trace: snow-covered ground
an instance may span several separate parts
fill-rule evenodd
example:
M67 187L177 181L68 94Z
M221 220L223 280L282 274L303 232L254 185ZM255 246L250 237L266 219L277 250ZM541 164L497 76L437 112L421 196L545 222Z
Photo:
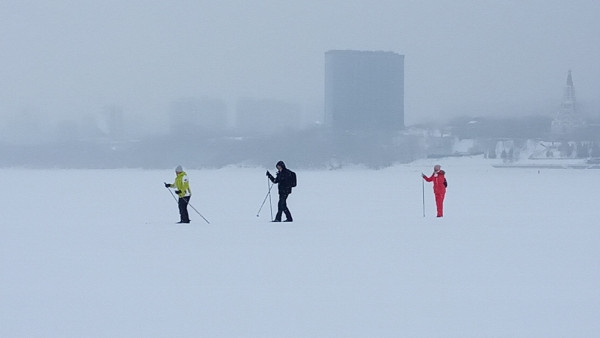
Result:
M270 223L269 201L255 217L268 188L263 168L232 168L188 171L193 192L192 203L211 223L207 224L191 209L192 224L179 225L176 203L161 182L174 180L172 170L52 170L0 169L2 219L0 225L0 337L592 337L600 332L600 236L599 215L600 170L497 169L480 160L439 160L447 174L446 218L436 219L431 184L425 183L426 217L423 217L421 172L430 173L433 161L422 161L381 170L347 169L332 171L298 171L298 186L288 200L295 223Z

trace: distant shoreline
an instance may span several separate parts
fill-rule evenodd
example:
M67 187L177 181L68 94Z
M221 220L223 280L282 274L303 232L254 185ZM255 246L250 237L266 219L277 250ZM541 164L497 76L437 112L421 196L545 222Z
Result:
M504 165L491 165L495 168L520 168L543 169L600 169L600 165L594 164L595 165L585 164L549 164L545 165L531 164L506 164Z

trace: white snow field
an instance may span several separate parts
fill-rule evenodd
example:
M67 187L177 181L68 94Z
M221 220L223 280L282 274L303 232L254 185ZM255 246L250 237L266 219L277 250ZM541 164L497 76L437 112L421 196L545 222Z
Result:
M430 173L435 161L422 161L381 170L355 168L332 171L298 171L298 186L288 200L295 223L271 223L268 200L259 217L255 216L268 188L263 168L227 168L215 170L188 170L193 194L191 202L212 224L207 224L190 208L192 224L174 224L179 220L177 206L162 182L174 180L173 170L56 170L0 169L1 200L0 253L0 337L593 337L600 333L600 170L498 169L480 159L440 160L449 182L445 218L436 219L431 184L425 183L426 217L423 217L421 172ZM272 201L275 212L277 199L275 187Z

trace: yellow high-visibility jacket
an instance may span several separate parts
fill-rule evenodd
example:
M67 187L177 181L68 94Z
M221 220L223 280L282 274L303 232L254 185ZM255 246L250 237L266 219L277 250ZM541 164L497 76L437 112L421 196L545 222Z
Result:
M174 188L179 191L178 195L180 198L188 196L191 196L191 190L189 186L189 183L186 172L181 172L177 174L175 181L170 187Z

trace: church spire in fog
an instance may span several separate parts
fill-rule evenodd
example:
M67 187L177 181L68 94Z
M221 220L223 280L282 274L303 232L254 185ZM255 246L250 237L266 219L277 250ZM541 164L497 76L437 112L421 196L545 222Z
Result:
M569 87L573 87L572 73L570 69L568 72L567 82L567 86Z
M568 73L565 90L564 91L563 101L561 106L565 109L571 111L569 112L575 113L575 103L576 103L574 87L573 83L571 70L569 70Z
M552 133L561 135L573 133L584 126L584 121L577 111L576 106L576 99L571 69L570 71L569 69L562 101L560 109L552 123Z

